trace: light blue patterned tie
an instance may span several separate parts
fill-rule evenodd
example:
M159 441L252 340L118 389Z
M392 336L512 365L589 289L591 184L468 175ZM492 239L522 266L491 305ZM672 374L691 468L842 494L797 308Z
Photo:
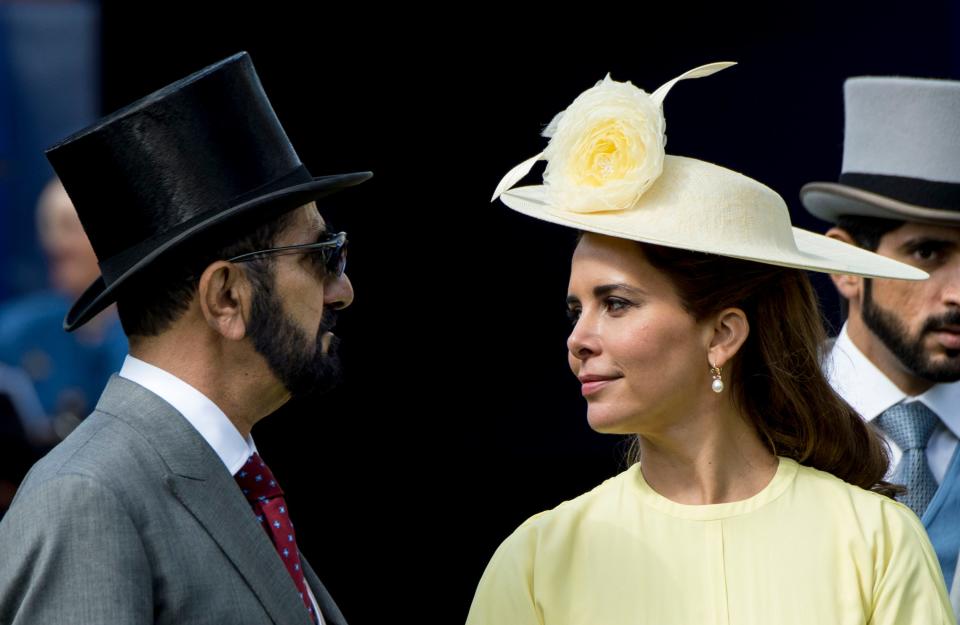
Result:
M921 402L916 401L895 405L883 412L875 422L902 451L903 455L893 474L893 482L905 485L908 492L897 498L911 508L918 516L922 516L938 487L927 461L926 447L933 431L940 420L936 414Z

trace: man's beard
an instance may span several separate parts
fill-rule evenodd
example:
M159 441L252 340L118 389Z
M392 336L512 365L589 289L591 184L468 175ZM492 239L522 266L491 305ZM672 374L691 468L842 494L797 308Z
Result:
M327 351L323 351L322 336L335 326L335 312L331 309L326 309L323 314L317 336L312 338L298 326L285 312L278 296L268 287L255 288L251 306L251 317L249 325L249 335L257 352L265 358L271 370L293 397L299 398L312 393L323 393L335 387L341 379L341 366L337 351L339 339L332 335Z
M872 280L866 279L864 283L864 295L861 315L864 323L900 361L908 370L921 379L936 383L951 382L960 380L960 350L945 350L947 358L943 362L935 363L925 350L923 339L929 332L937 330L946 325L960 326L960 311L952 311L940 316L928 318L916 336L911 336L900 320L892 313L876 305L872 297Z

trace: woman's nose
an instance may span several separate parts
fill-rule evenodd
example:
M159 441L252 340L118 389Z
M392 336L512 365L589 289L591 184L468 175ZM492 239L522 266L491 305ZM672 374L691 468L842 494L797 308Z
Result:
M567 340L567 346L570 353L573 357L583 360L600 352L600 348L598 338L593 325L587 317L581 316L577 321Z

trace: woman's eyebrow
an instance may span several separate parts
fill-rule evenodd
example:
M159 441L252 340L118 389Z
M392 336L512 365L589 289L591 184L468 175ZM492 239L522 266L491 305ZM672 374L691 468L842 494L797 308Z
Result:
M626 291L641 296L645 296L646 292L641 288L621 283L611 283L597 286L593 288L592 293L593 297L598 299L618 290ZM567 306L580 303L579 298L574 295L568 295L566 299Z
M646 295L645 291L642 289L622 283L613 283L594 287L593 292L594 297L599 298L618 290L622 290L639 295Z

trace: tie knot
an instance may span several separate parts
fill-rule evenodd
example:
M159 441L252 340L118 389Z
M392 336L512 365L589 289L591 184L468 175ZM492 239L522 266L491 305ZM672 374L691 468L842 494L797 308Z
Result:
M259 501L264 502L272 498L284 495L282 491L269 468L265 464L258 454L254 452L236 475L235 478L243 493L250 502Z
M897 445L901 450L906 451L912 449L925 449L934 429L939 422L938 416L919 400L908 403L901 403L893 406L882 413L877 419L877 424Z

